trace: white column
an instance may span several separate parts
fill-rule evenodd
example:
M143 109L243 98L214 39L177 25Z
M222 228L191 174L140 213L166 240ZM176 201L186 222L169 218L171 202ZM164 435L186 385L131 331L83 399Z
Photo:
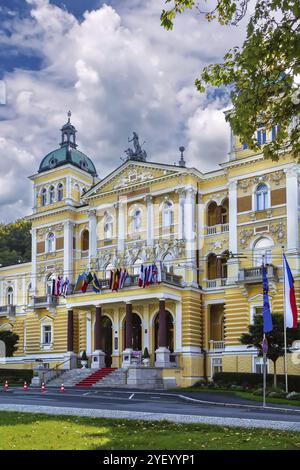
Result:
M144 341L142 354L145 348L147 348L149 352L150 350L150 325L149 321L150 317L150 311L151 305L149 304L149 305L144 307L143 316L143 329L144 327L143 335Z
M126 200L120 199L116 206L118 210L118 251L120 252L124 252L125 246L125 214Z
M298 212L297 208L298 200L298 169L296 165L295 165L285 171L286 175L286 194L287 198L286 202L287 218L287 245L286 250L292 252L297 252L299 247L298 222Z
M184 237L187 243L187 251L189 252L189 256L194 255L193 250L194 252L195 230L195 206L196 208L195 200L196 190L193 188L189 188L186 190L186 194L184 208Z
M71 204L72 202L72 181L71 177L68 176L66 179L66 196L65 203L67 204Z
M179 189L178 191L179 197L178 216L178 235L179 239L184 239L184 209L185 197L186 193L184 189Z
M201 195L200 194L197 208L198 216L198 224L197 228L198 232L198 250L202 250L203 248L204 243L205 227L205 206L203 202L203 196Z
M149 246L153 245L154 241L154 210L153 199L152 195L147 195L145 199L146 199L147 205L147 245Z
M96 210L91 210L88 212L89 224L89 264L91 269L92 259L96 258L97 254L97 223Z
M64 224L64 277L68 278L70 282L72 282L73 276L73 271L72 273L73 267L73 223L70 221L66 221Z
M233 254L237 254L238 250L237 229L237 180L230 180L228 184L229 192L228 198L229 200L229 251L233 253ZM238 259L233 258L228 260L227 264L228 266L228 283L235 282L238 276Z
M32 243L32 250L31 271L31 291L32 295L36 295L36 285L37 267L36 263L37 251L37 229L32 227L31 231Z
M90 312L89 311L86 315L86 352L88 355L92 354L92 317Z

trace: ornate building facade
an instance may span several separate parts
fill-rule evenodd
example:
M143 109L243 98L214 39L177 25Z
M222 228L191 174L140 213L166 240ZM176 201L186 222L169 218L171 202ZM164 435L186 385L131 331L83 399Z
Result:
M255 350L241 345L240 339L255 315L262 312L262 258L267 262L270 287L271 308L274 313L283 311L282 245L294 274L298 306L300 302L299 227L300 193L300 165L284 155L280 162L265 161L261 153L253 154L233 135L229 159L214 171L207 173L186 166L182 147L179 163L172 165L150 162L135 133L132 140L134 148L126 150L127 160L105 178L99 178L91 160L77 149L75 127L70 123L70 117L61 130L62 140L59 148L51 152L42 160L37 174L32 176L34 204L32 215L32 261L26 264L0 268L0 330L14 330L19 336L18 349L13 358L0 358L0 367L21 367L34 368L39 360L50 367L77 368L77 359L84 350L88 354L90 367L114 366L125 367L147 347L150 355L150 366L163 368L163 379L185 387L213 374L217 371L256 372L261 370L261 361ZM162 279L139 285L142 268L158 265ZM75 287L82 273L96 275L99 291L90 282L85 292ZM128 273L124 285L114 290L109 278L117 272ZM69 285L64 295L55 295L53 288L58 279L61 284L68 279ZM289 359L289 373L299 374L299 367ZM266 133L265 140L273 137L274 131ZM282 362L277 367L282 371Z

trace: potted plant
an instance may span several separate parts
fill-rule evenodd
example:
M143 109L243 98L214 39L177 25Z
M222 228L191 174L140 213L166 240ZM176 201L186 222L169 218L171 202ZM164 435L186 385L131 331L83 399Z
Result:
M86 352L87 351L83 351L81 358L81 362L82 368L87 368L88 362L88 358Z
M142 358L142 362L144 366L148 367L149 365L150 360L150 356L148 350L147 346L146 348L145 346L144 352Z

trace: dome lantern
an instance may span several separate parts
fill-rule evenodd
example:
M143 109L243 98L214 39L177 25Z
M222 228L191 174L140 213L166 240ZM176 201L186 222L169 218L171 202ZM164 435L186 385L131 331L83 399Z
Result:
M77 146L76 141L76 133L77 131L75 127L71 123L71 111L69 111L68 114L68 122L63 126L61 130L62 134L62 140L60 144L61 147L74 148L78 147Z

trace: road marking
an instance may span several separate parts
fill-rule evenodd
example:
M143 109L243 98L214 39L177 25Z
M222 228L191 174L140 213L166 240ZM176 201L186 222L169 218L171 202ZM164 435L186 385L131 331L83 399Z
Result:
M134 392L131 396L130 394L129 400L133 398L134 396Z
M159 396L150 396L150 398L158 399L162 398Z
M81 396L85 396L90 395L91 392L86 392L88 393L85 393Z

